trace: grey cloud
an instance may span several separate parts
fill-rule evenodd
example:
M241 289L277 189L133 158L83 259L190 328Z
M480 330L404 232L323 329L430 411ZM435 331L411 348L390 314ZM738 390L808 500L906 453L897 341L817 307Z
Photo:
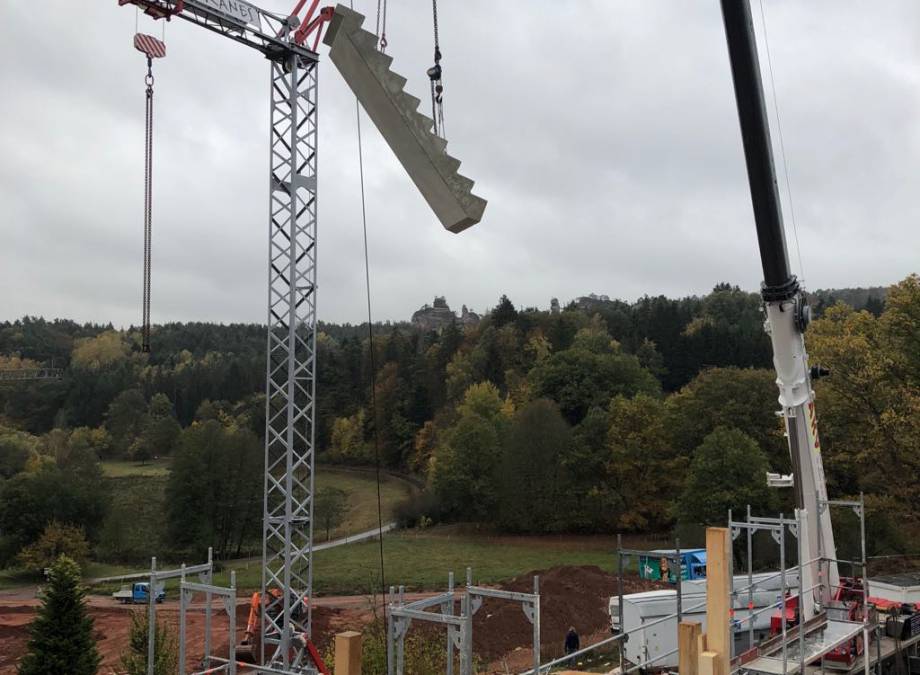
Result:
M547 306L550 296L566 299L592 291L631 299L643 294L704 292L723 279L756 289L761 275L717 1L457 2L439 3L449 146L489 203L484 222L459 236L442 230L371 124L363 119L369 233L376 318L401 319L436 293L482 311L507 292L518 304ZM143 61L131 46L135 12L111 3L36 2L0 4L0 23L13 28L0 46L0 154L0 317L11 318L27 313L130 324L140 315ZM811 288L890 283L916 270L920 238L915 184L920 168L920 7L909 0L886 0L882 4L764 0L806 280ZM265 314L268 108L266 63L257 54L178 20L167 25L168 57L157 65L157 117L153 297L154 320L263 321ZM354 100L332 65L324 62L320 78L319 313L327 321L361 321L365 306ZM425 99L432 47L430 4L390 0L388 36L395 69L409 78L409 90ZM294 0L262 0L266 9L287 12ZM789 251L795 265L795 243L787 207ZM162 26L142 19L141 29L158 35ZM371 14L377 5L365 0L355 7Z

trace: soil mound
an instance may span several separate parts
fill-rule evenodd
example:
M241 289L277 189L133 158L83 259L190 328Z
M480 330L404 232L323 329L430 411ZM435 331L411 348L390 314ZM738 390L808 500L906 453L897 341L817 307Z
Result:
M562 655L564 637L570 626L574 627L582 638L583 647L587 636L606 630L609 626L608 604L610 596L617 594L617 577L595 566L562 566L544 570L535 570L514 578L501 586L503 590L533 593L533 575L539 575L541 603L541 651L545 659ZM519 603L487 598L474 618L474 652L484 660L493 660L517 649L528 648L532 641L532 626L523 613ZM624 576L624 594L668 587L661 583L642 580L635 576Z

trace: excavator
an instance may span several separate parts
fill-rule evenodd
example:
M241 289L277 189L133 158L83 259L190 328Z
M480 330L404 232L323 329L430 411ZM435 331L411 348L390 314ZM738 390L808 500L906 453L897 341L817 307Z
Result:
M249 663L256 663L260 646L260 640L261 632L260 627L262 611L269 611L281 605L277 602L282 596L282 589L272 588L268 591L272 599L265 603L260 592L254 592L251 597L250 610L243 640L236 646L236 655L239 660ZM305 634L294 637L302 642L306 651L310 656L315 667L321 675L331 675L314 643ZM296 620L300 620L306 612L306 606L292 603L292 617Z

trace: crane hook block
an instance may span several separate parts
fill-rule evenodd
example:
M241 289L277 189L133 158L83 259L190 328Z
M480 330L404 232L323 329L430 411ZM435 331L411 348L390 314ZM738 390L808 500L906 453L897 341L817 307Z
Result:
M162 58L166 56L166 44L152 36L146 34L138 33L134 36L134 48L143 53L150 59L158 58Z
M421 101L403 91L407 80L389 69L393 58L377 50L377 39L373 34L361 28L364 19L362 15L340 4L336 8L323 42L330 46L330 58L444 227L451 232L460 232L481 221L487 201L472 193L473 181L458 173L460 162L446 153L446 141L433 133L433 120L416 111Z

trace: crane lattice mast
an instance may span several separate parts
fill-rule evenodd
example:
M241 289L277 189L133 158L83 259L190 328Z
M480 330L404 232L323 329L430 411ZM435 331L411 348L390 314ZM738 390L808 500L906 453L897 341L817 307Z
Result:
M295 16L277 16L243 1L193 0L119 0L119 4L134 4L155 18L178 17L258 50L270 60L269 280L266 385L266 420L262 587L262 658L287 670L297 670L306 664L305 639L311 635L312 557L315 421L316 230L317 184L317 53L296 41L309 25L319 32L323 15L311 16L317 5L315 1L303 24Z

